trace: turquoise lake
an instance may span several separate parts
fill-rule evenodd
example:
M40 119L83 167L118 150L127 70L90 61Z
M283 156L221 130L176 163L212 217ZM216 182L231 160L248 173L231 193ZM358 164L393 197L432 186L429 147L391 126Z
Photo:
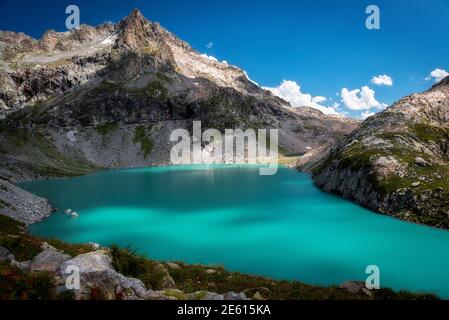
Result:
M296 280L311 284L329 285L338 284L348 280L366 280L365 268L369 265L379 265L381 286L425 292L432 292L449 299L449 232L409 223L376 214L338 197L322 192L314 186L310 176L287 168L280 168L275 176L260 176L257 166L181 166L107 171L81 177L20 183L20 187L50 200L51 204L60 210L45 220L30 227L30 233L45 237L53 237L76 243L91 241L106 245L115 244L132 247L151 258L169 261L222 265L229 270L281 279ZM81 215L73 220L62 212L69 208Z

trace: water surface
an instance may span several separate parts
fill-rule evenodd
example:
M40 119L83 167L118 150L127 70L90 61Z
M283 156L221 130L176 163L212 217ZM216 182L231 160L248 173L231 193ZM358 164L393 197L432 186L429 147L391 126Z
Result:
M376 214L338 197L324 193L317 189L308 175L282 167L275 176L260 176L256 166L182 166L108 171L77 178L29 182L19 184L25 189L48 199L59 211L41 223L31 226L30 231L39 236L58 238L70 242L97 242L103 245L116 244L136 248L143 254L155 259L207 264L219 264L230 270L282 279L299 280L307 283L325 285L339 284L348 280L362 280L366 279L365 268L369 265L378 265L381 271L381 286L418 291L433 292L449 299L449 232L412 224ZM80 213L79 219L71 219L61 212L68 208Z

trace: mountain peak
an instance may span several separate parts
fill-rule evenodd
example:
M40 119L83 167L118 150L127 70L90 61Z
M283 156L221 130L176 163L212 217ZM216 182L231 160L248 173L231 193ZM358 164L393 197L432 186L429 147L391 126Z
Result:
M123 21L127 22L127 23L135 26L144 24L149 22L143 15L139 9L136 8L132 10L132 11Z
M119 36L119 40L116 45L134 49L148 46L150 43L158 38L157 29L153 23L146 19L138 9L134 9L129 15L120 22L118 26Z

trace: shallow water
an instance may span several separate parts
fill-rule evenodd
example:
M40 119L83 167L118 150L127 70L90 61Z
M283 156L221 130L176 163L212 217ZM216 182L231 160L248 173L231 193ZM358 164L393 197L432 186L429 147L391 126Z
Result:
M58 238L70 242L96 242L106 245L115 243L124 246L130 245L153 259L222 265L230 270L282 279L299 280L306 283L326 285L339 284L346 280L366 280L365 268L369 265L378 265L381 273L381 286L418 291L433 292L449 299L449 232L408 223L373 213L350 202L323 192L316 188L308 175L282 167L275 176L260 176L256 166L182 166L108 171L76 178L20 183L22 188L49 199L53 206L61 210L44 221L30 227L31 233L41 236ZM68 208L80 213L79 219L71 219L61 212Z

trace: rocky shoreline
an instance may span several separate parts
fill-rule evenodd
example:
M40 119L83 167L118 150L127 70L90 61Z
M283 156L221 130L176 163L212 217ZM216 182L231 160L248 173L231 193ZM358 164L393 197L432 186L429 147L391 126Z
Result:
M12 218L23 223L27 226L38 222L50 216L53 210L47 199L39 197L20 188L5 180L0 180L0 204L1 214Z
M387 109L367 119L313 168L313 178L316 185L325 191L339 195L377 212L411 222L449 230L449 183L449 76L427 91L409 96L402 99Z
M339 286L325 287L307 285L299 282L279 281L227 271L219 266L187 265L181 262L161 262L142 257L127 249L121 249L116 246L104 247L94 243L80 244L69 244L50 239L44 240L27 234L24 224L0 214L0 280L2 284L0 288L0 299L101 300L264 300L306 299L323 300L331 299L360 300L387 299L437 299L433 294L414 294L407 292L395 292L389 289L369 290L363 282L352 281L346 282ZM79 288L70 288L78 282L72 278L76 269L79 276Z

